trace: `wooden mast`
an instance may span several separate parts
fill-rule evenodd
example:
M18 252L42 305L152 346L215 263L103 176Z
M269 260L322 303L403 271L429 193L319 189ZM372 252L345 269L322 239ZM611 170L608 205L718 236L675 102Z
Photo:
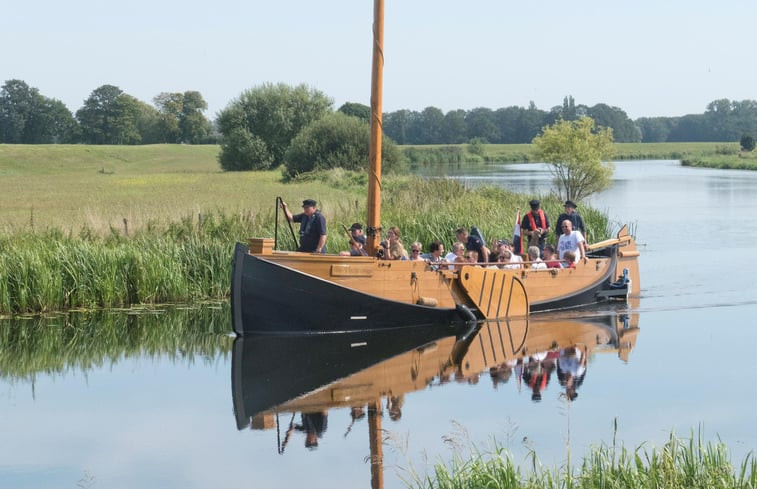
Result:
M375 255L380 241L380 223L382 150L382 80L384 59L383 54L383 46L384 28L383 24L384 12L384 0L374 0L373 41L371 89L371 114L369 160L366 246L369 255Z

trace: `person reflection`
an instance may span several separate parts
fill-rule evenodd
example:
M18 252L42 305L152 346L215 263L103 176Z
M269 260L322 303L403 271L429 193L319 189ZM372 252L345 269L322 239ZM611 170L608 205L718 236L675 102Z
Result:
M561 386L565 387L565 396L569 401L573 401L577 398L578 394L576 390L583 382L586 374L587 356L586 346L581 347L575 345L573 346L561 349L557 362L557 374L558 380Z
M546 389L552 373L555 369L555 364L554 355L550 352L546 351L533 354L529 358L523 362L523 373L522 375L523 381L531 390L531 400L539 403L542 399L542 392Z
M322 438L323 434L327 429L328 421L328 413L326 410L317 412L301 413L301 424L291 424L286 436L288 438L293 431L305 432L305 447L312 450L317 449L319 438Z

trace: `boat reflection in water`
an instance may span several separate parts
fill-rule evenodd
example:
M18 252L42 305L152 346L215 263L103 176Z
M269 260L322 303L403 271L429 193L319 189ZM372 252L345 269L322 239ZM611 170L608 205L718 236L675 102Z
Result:
M611 351L627 362L638 332L638 315L605 311L589 317L585 310L582 317L551 316L544 314L516 320L486 321L456 329L436 327L332 335L266 336L239 337L235 340L232 359L232 392L237 428L261 430L278 428L280 454L294 431L304 431L306 447L315 448L327 425L327 410L335 408L350 408L354 420L368 416L370 440L372 487L383 487L381 432L381 418L385 414L394 419L398 418L407 393L453 381L474 383L488 373L494 386L512 379L524 390L529 389L532 400L539 401L551 378L556 377L567 399L574 400L585 373L587 358L594 353ZM277 426L277 414L288 413L289 426Z

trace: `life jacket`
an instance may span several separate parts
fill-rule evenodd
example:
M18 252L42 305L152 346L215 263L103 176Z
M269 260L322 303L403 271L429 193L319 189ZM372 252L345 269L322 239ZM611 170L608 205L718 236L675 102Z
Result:
M533 211L526 214L529 220L530 226L530 230L533 231L537 229L537 226L533 215ZM546 228L546 218L542 208L538 210L541 224L543 228Z

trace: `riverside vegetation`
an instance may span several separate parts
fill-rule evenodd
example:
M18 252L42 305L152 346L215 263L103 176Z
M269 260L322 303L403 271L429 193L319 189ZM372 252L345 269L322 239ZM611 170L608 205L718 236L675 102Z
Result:
M317 199L330 224L329 250L347 249L347 239L339 225L365 220L366 175L338 170L300 176L295 183L283 184L281 170L257 172L221 172L218 163L218 146L155 145L145 146L0 145L0 174L4 187L0 200L0 314L37 313L69 309L120 307L136 304L154 304L226 298L233 242L252 236L273 236L275 227L275 197L280 196L293 205L308 197ZM384 179L382 219L385 226L396 225L402 229L405 242L442 240L450 246L452 231L460 225L480 227L488 238L511 237L516 211L525 208L530 196L517 195L495 188L471 189L448 179L424 180L406 176L388 176ZM713 143L649 144L617 144L618 154L636 158L673 157L687 154L731 156L732 147ZM589 242L605 239L619 226L597 211L581 208L589 229ZM480 145L474 149L487 159L522 160L531 145ZM278 231L280 249L293 249L294 242L282 218ZM546 211L555 217L561 210L560 201L542 195ZM404 150L410 153L418 148L409 147Z
M332 252L348 248L348 239L341 226L365 220L366 175L337 169L299 177L295 183L283 184L281 171L245 172L219 172L214 147L164 145L143 147L39 146L0 145L0 170L6 190L0 197L2 226L0 236L0 314L44 313L59 310L122 307L134 304L186 303L202 300L227 298L233 244L253 236L274 236L276 224L275 196L280 196L295 207L303 198L315 198L330 223L328 246ZM529 197L494 188L468 188L455 180L392 176L383 180L382 220L385 228L395 224L402 229L404 242L441 240L450 245L456 227L478 225L489 239L511 237L517 209L525 209ZM592 241L608 237L614 225L600 212L582 208ZM294 249L295 243L281 215L278 236L280 249ZM558 199L543 196L545 211L556 216L562 208Z
M749 489L757 487L757 461L751 453L736 467L732 463L726 446L722 443L704 442L701 432L696 435L692 432L688 438L680 438L671 432L668 440L661 449L642 445L632 450L615 442L592 447L576 466L571 466L569 446L567 463L560 467L547 468L541 465L534 451L529 453L530 470L524 470L515 462L512 454L494 440L492 449L482 451L473 445L467 454L456 448L452 461L435 463L431 473L420 475L411 469L407 471L404 481L407 487L437 489L489 488L526 489L582 489L605 488L630 489Z

